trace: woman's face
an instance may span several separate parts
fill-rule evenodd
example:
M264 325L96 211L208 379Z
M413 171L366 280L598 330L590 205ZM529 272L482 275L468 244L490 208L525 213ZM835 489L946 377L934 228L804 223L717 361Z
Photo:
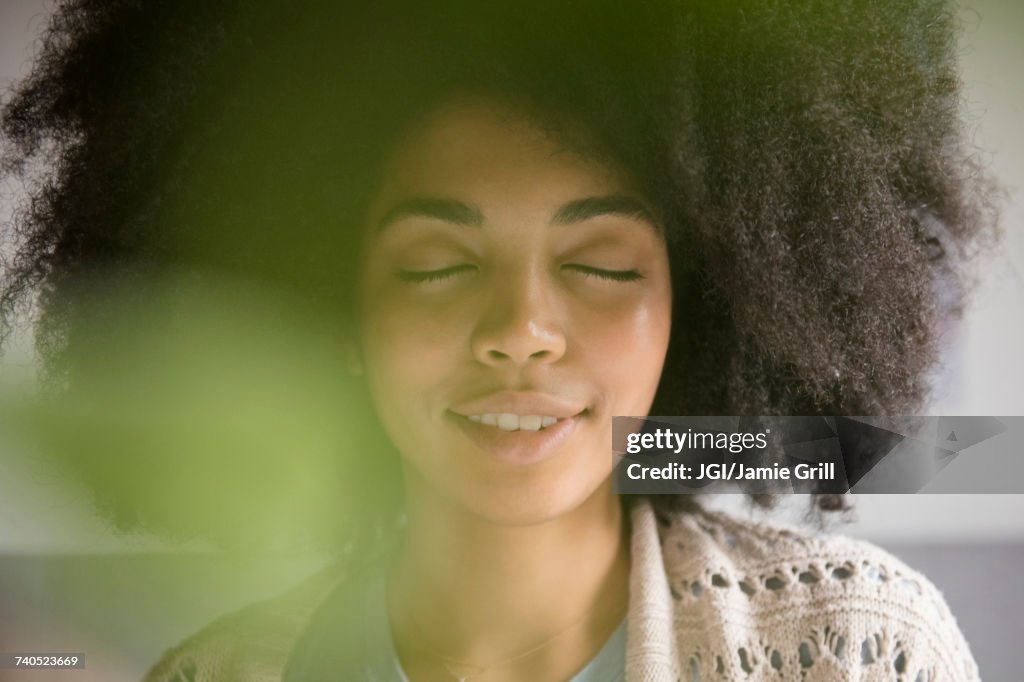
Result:
M369 210L359 298L361 349L371 395L383 426L403 458L408 493L442 499L476 515L505 525L534 523L570 512L599 490L610 494L612 416L646 414L654 397L669 340L671 295L668 255L657 221L642 196L619 171L568 150L512 110L488 103L466 101L439 110L404 139L387 166L380 188Z

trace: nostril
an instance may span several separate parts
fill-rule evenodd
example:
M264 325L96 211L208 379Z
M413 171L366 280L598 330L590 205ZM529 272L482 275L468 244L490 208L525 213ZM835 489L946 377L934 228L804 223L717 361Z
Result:
M552 356L551 350L541 350L530 353L524 357L501 351L493 349L487 351L488 358L495 361L502 361L515 360L518 356L525 360L544 360Z

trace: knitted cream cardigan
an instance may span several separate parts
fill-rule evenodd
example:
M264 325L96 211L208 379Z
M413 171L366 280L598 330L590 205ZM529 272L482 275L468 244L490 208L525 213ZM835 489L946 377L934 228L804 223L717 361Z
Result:
M968 682L979 679L976 664L940 593L925 579L882 550L866 543L838 536L814 536L795 530L748 522L705 509L662 519L646 501L633 506L626 676L628 682L756 680ZM278 682L291 649L315 608L341 579L341 572L333 567L311 578L285 594L226 616L170 651L148 674L144 682Z

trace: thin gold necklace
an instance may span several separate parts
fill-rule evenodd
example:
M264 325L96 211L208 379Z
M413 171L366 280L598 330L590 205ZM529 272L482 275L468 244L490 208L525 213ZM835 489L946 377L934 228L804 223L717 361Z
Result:
M539 643L510 657L485 665L480 665L461 659L439 653L426 645L428 638L410 611L405 616L413 628L418 639L424 643L416 645L419 649L439 662L451 677L458 682L475 682L479 677L496 668L501 668L537 652L545 648L564 635L589 621L597 609L597 605L588 611L583 617Z

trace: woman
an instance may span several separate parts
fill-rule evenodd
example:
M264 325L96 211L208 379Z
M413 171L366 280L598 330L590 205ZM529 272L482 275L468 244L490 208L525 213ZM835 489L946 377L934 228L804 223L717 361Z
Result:
M649 3L640 8L412 6L308 6L300 12L278 3L66 3L58 13L37 69L4 111L13 169L50 153L57 171L24 212L25 242L3 293L8 310L21 292L43 283L42 345L73 387L89 379L90 343L112 333L86 304L116 281L144 303L155 289L152 273L184 266L212 291L223 273L300 295L344 321L335 348L372 413L384 441L359 454L400 468L400 495L389 495L390 469L349 471L344 482L370 489L348 557L276 600L230 615L166 654L147 680L337 679L408 680L976 679L976 666L942 599L928 582L873 546L737 521L669 497L623 499L612 493L608 452L613 414L912 414L925 396L925 373L934 361L934 278L951 260L936 247L938 224L957 248L969 248L988 222L960 134L950 9L936 1L837 9L809 3ZM153 521L145 499L133 499L119 519ZM375 542L369 530L394 526L400 529ZM842 499L822 497L822 509L840 509Z

